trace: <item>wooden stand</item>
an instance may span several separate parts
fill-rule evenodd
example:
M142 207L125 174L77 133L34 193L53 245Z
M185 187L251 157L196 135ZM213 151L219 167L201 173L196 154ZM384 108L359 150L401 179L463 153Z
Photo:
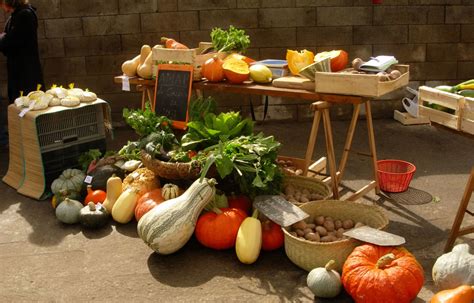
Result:
M349 197L348 200L355 201L374 188L378 194L380 190L378 182L377 165L377 160L375 142L372 119L370 101L366 99L351 100L354 107L352 118L347 134L344 148L338 170L336 167L334 147L333 144L332 130L329 113L330 103L323 101L319 101L312 104L311 108L315 113L305 158L305 169L302 175L307 175L308 171L308 167L312 158L318 130L321 118L322 116L325 134L326 144L326 148L328 157L330 176L323 181L327 182L331 181L334 199L339 199L338 185L342 178L351 148L356 126L360 111L360 105L365 103L366 116L368 132L368 136L370 153L368 154L359 153L370 157L372 160L374 180Z
M459 205L458 209L451 231L445 247L445 252L449 252L452 248L455 241L457 237L471 233L474 233L474 225L468 226L461 228L461 226L465 213L467 213L472 216L474 216L474 213L469 211L467 208L469 204L472 193L474 190L474 167L472 167L471 171L463 196Z

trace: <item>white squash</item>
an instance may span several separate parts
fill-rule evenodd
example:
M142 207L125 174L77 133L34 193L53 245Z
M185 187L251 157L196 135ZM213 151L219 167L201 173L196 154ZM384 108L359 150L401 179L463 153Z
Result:
M262 239L261 222L257 219L259 211L255 210L252 216L245 218L238 230L235 247L237 256L240 262L247 264L251 264L255 262L258 258L260 253L262 243Z
M341 292L342 286L341 278L339 273L334 269L336 264L334 260L330 260L324 267L314 268L316 269L311 270L307 277L307 284L310 289L315 295L316 297L325 298L333 298L337 296Z
M61 100L61 105L67 107L74 107L79 105L80 103L80 99L76 97L72 96L68 96L62 99Z
M432 276L436 286L441 290L448 289L452 289L464 284L470 285L474 285L474 255L469 253L469 244L458 244L453 248L451 252L444 254L437 259L432 269Z
M123 191L118 198L114 204L112 208L112 216L114 220L120 223L125 224L131 221L134 215L134 211L138 200L140 196L139 195L137 190L133 189L128 189Z
M215 180L204 178L202 181L198 179L180 196L174 199L168 200L156 206L139 220L137 230L140 237L151 249L160 254L171 254L177 251L184 246L193 234L198 217L201 212L204 208L213 198L215 194Z

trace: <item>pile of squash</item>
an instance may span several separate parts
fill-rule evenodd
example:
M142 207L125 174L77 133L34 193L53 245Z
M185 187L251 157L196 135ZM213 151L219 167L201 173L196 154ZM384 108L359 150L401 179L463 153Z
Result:
M84 90L79 88L75 88L74 83L70 83L68 89L58 86L54 84L50 89L45 92L41 90L41 85L38 85L37 90L30 92L28 95L24 96L22 91L21 94L13 103L19 108L28 108L34 111L39 110L43 110L49 107L58 106L73 107L77 106L81 103L90 103L97 100L97 95L87 89Z

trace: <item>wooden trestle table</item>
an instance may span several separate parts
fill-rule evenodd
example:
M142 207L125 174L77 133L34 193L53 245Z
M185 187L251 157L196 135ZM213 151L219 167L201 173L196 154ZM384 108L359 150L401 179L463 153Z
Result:
M193 88L198 94L202 94L202 91L211 91L249 95L261 95L313 101L310 107L314 112L314 116L305 157L305 164L303 174L307 176L309 167L311 163L320 123L322 118L325 137L329 172L329 176L323 181L331 184L334 199L339 199L339 191L338 186L342 179L351 149L353 139L358 119L360 115L360 109L361 105L365 105L365 112L368 134L369 152L360 154L370 157L372 161L373 180L350 196L347 200L355 201L374 188L377 195L380 191L377 172L377 158L374 131L371 110L371 100L369 97L318 93L312 91L300 89L281 88L270 85L250 84L242 84L212 83L204 81L199 82L193 82ZM336 164L331 122L329 108L334 104L353 104L353 113L347 133L341 159L337 167ZM149 98L155 84L153 80L147 80L130 78L130 84L140 85L143 92L142 103L143 109L147 93ZM116 83L122 83L122 75L114 78Z

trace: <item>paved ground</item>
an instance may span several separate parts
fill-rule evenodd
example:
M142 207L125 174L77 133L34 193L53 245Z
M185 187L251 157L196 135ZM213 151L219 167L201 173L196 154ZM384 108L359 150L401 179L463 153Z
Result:
M124 225L113 224L100 231L84 231L78 226L64 226L57 221L48 201L35 201L17 194L15 190L1 183L0 190L3 198L0 204L0 302L17 301L140 301L185 302L207 301L218 302L308 302L314 299L305 283L306 273L291 263L282 251L262 253L255 265L246 266L239 263L233 251L218 252L206 249L193 240L177 253L170 256L157 256L137 236L135 223ZM437 256L441 254L471 167L474 163L474 139L445 129L426 126L405 127L391 120L376 120L375 125L379 159L390 158L403 159L414 163L418 169L411 186L439 197L440 201L419 205L401 204L370 194L367 201L383 206L391 220L388 230L407 238L406 247L414 253L425 269L426 284L416 301L423 302L430 298L434 289L431 280L431 268ZM301 157L305 151L310 125L306 123L279 123L273 122L258 126L269 134L274 134L283 144L282 154ZM344 183L346 193L361 186L370 177L369 160L358 156L351 156ZM347 122L341 121L334 124L336 150L341 150ZM365 128L361 126L354 143L356 149L365 150ZM129 138L130 132L119 130L111 146L120 146ZM4 152L0 157L0 175L4 174L7 168L8 157ZM318 140L317 155L322 154L322 141ZM473 236L461 239L474 246ZM331 302L351 302L346 297Z

